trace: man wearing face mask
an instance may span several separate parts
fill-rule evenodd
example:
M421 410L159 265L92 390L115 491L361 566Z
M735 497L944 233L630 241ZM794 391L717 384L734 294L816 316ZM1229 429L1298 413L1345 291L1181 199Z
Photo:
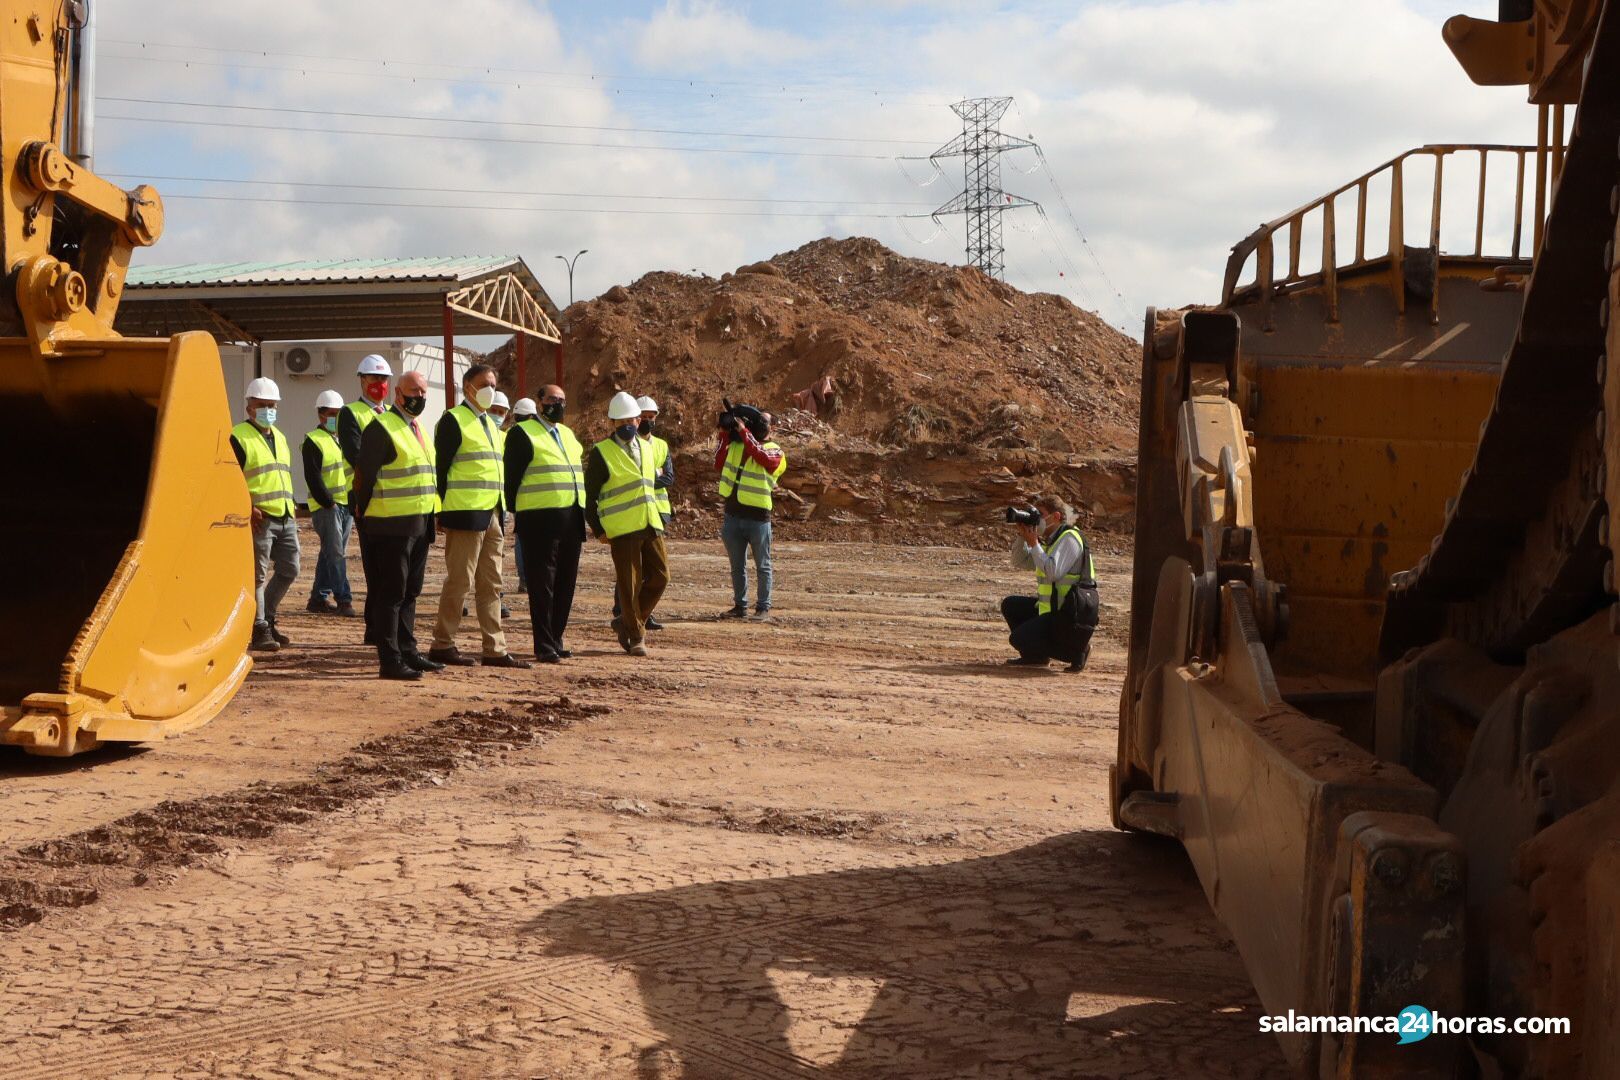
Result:
M1030 524L1015 522L1022 539L1014 543L1013 560L1017 568L1035 570L1038 595L1004 597L1000 608L1010 630L1010 642L1020 657L1006 661L1012 665L1046 667L1052 658L1069 661L1069 672L1082 671L1089 655L1089 642L1098 621L1099 603L1093 560L1087 543L1072 522L1072 514L1067 505L1052 495L1036 499L1035 508L1040 514L1040 533Z
M444 413L435 432L436 480L442 508L438 522L445 536L446 581L442 587L429 659L447 665L526 668L531 665L509 655L502 626L503 482L500 429L488 412L495 400L497 374L491 365L476 362L467 369L462 381L462 402ZM482 661L461 654L454 643L468 589L474 590L476 612L482 639Z
M536 659L542 663L554 663L572 656L563 641L570 615L585 534L583 448L572 430L563 422L567 398L561 387L549 384L540 391L540 418L529 414L508 432L504 449L505 493L508 504L514 508L521 576L528 593Z
M644 448L650 448L657 471L655 482L656 504L666 531L672 519L672 507L669 492L674 480L674 466L669 444L656 433L659 409L656 400L649 396L642 396L636 401L642 411L638 427L638 434ZM662 630L665 626L649 615L645 624L647 630ZM616 590L612 614L615 619L621 616L621 604Z
M361 390L358 399L349 403L339 415L337 439L346 463L353 469L359 453L363 432L377 417L388 409L392 371L387 359L379 354L370 354L362 359L356 371Z
M247 419L233 427L230 436L231 447L244 474L252 501L251 520L254 544L257 612L249 648L255 651L274 652L291 641L276 628L277 607L299 573L299 549L294 512L290 446L275 426L279 389L275 381L261 377L251 380L246 389Z
M321 541L312 590L307 608L312 613L334 613L347 617L356 617L347 572L346 553L353 522L348 502L352 474L337 442L336 433L344 403L338 391L324 390L316 399L318 426L305 435L301 451L312 524Z
M608 416L615 426L612 437L599 441L592 449L585 467L586 520L597 540L611 545L623 615L613 624L622 648L633 656L647 656L644 638L645 621L652 614L668 582L668 564L663 520L658 511L655 482L657 471L652 454L639 437L640 406L632 395L619 391L609 402Z
M362 557L369 592L366 613L369 638L378 650L381 678L412 681L444 667L419 653L414 632L416 602L421 590L439 502L436 487L433 443L417 420L426 406L427 380L420 372L407 371L397 381L393 407L366 426L356 464L352 502L359 527Z

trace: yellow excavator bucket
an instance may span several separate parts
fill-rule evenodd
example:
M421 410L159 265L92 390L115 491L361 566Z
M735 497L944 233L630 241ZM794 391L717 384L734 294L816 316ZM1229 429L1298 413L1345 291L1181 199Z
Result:
M103 339L38 364L27 341L0 341L0 453L10 477L0 488L0 564L9 571L8 599L0 617L0 740L42 754L67 755L110 741L147 741L186 730L209 720L235 694L251 665L245 654L254 616L248 494L228 440L228 411L218 349L208 334L188 333L166 340Z
M148 186L125 191L90 171L92 11L83 1L46 6L0 0L0 330L0 564L7 578L0 596L0 742L62 757L110 742L158 739L205 723L227 703L252 666L244 654L255 614L249 496L229 442L230 422L219 355L211 337L196 333L155 340L122 339L113 328L133 249L154 244L164 226L161 199Z

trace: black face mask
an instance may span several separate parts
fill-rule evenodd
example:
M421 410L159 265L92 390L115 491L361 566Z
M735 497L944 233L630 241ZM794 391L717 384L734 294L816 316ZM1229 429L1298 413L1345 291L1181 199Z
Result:
M649 436L654 432L656 424L656 420L641 420L638 426L638 431L641 436Z
M559 422L563 419L566 409L566 402L544 403L541 408L541 415L547 420L553 423Z
M400 399L401 408L412 417L420 416L426 407L426 396L408 396Z

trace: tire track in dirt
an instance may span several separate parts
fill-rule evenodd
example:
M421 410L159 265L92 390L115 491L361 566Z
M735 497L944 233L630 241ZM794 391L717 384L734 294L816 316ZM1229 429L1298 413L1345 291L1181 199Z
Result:
M50 909L91 905L109 888L145 885L153 873L197 865L224 852L229 840L262 840L287 825L301 824L365 800L439 782L460 767L488 761L541 740L544 736L610 710L603 706L580 704L563 695L553 701L456 713L419 728L363 742L344 756L315 770L317 779L256 784L236 791L184 801L164 802L91 829L34 844L0 857L0 934L41 921Z

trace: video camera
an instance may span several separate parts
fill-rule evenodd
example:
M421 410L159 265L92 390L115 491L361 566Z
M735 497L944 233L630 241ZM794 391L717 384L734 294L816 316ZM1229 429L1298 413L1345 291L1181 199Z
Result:
M1032 527L1040 527L1043 517L1041 511L1035 508L1026 508L1008 507L1005 512L1005 521L1009 524L1022 524Z
M746 427L756 440L764 440L769 432L762 411L752 406L744 404L733 405L728 399L723 398L724 411L719 416L717 425L720 430L726 431L737 437L740 427Z

